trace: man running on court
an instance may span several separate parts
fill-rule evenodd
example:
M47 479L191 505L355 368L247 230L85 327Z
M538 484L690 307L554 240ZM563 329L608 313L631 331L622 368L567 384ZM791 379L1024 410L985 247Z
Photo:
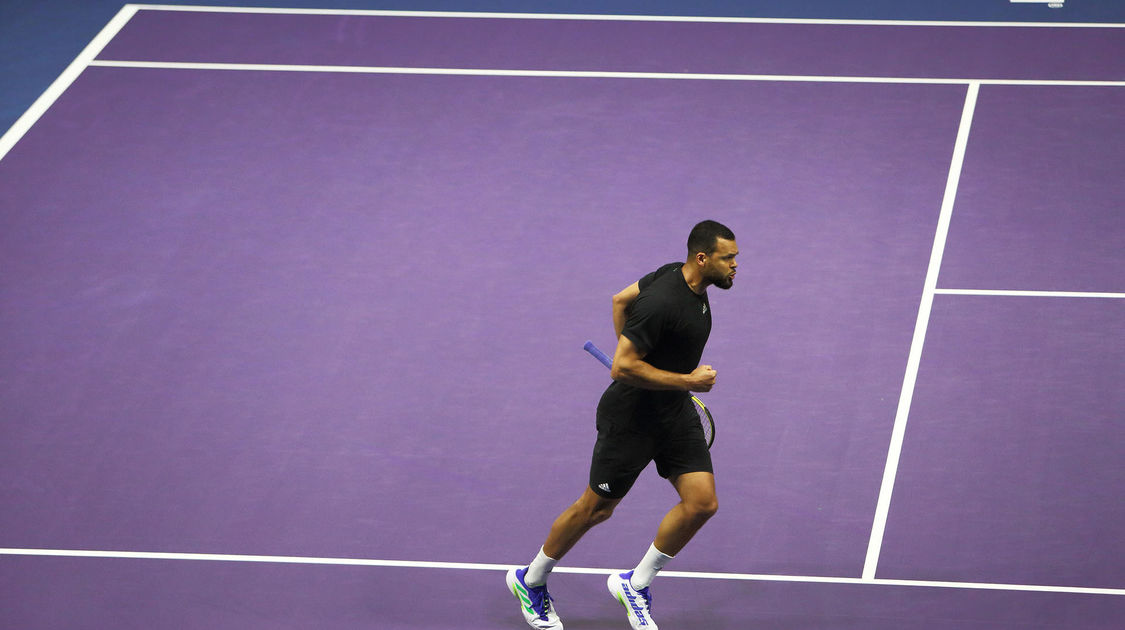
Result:
M717 509L712 462L701 426L689 393L710 391L717 375L710 365L698 365L711 329L711 312L706 289L713 285L725 290L733 286L738 251L733 232L716 221L702 221L689 234L687 262L666 264L613 296L613 321L618 340L611 371L613 380L600 399L596 412L598 436L593 452L588 486L578 500L556 518L539 553L527 568L511 569L506 577L509 588L519 600L528 625L541 630L563 629L545 584L553 567L590 528L608 519L650 461L656 462L658 473L671 482L681 499L660 522L655 538L638 565L630 572L610 575L607 584L612 595L624 605L631 627L657 630L652 618L650 585L659 570L680 551Z

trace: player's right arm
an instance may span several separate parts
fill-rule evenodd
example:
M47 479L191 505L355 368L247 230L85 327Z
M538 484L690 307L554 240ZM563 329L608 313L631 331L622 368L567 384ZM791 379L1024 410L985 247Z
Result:
M657 390L673 390L703 392L710 391L715 382L716 371L709 365L701 365L688 374L666 371L655 367L643 360L644 356L628 336L619 335L611 370L611 376L614 380L644 389Z

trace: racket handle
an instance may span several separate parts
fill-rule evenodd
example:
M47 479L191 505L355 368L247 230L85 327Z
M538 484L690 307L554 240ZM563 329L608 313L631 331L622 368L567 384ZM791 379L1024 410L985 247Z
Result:
M608 368L612 368L612 359L595 346L592 341L587 340L584 345L583 348Z

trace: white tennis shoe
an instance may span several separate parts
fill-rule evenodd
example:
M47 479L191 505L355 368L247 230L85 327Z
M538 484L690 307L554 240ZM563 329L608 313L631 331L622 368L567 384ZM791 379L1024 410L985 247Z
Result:
M525 567L517 569L513 568L507 572L506 579L509 588L519 601L525 619L530 626L538 630L563 630L563 626L554 608L553 599L548 592L545 584L538 587L528 587L524 581L524 576L529 568Z
M626 573L615 573L610 575L607 580L607 586L610 592L626 609L628 621L634 630L658 630L657 625L651 616L651 595L648 587L638 590L633 588L631 581L633 570Z

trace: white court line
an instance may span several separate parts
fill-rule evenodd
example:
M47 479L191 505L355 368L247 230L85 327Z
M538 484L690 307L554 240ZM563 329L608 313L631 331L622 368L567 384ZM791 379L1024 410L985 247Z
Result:
M0 161L39 119L45 112L77 78L88 65L131 18L137 10L137 5L125 5L107 24L70 64L63 72L31 106L0 138Z
M477 563L387 560L352 558L224 554L48 549L0 548L0 555L52 557L204 561L280 564L296 564L463 570L505 571L516 565ZM898 586L962 589L1087 594L1125 596L1125 589L965 582L888 579L867 580L858 578L705 572L662 571L660 576L676 578L721 580ZM620 569L606 568L556 567L554 573L604 575Z
M240 7L221 7L182 5L136 4L131 6L146 10L232 13L377 16L388 17L423 17L446 18L605 21L760 24L864 25L892 26L1022 27L1033 28L1053 27L1074 28L1123 28L1125 23L1030 22L952 21L788 18L696 16L531 13L505 12L466 12L432 11L328 9Z
M988 85L1125 86L1125 81L970 79L956 78L880 77L700 73L546 70L399 67L273 64L93 60L88 65L98 67L224 71L309 72L375 74L528 77L639 79L660 80L698 80L861 83L896 84L936 84L957 85L980 84Z
M954 148L921 300L893 429L862 576L864 580L874 580L879 559L892 495L923 348L953 209L979 89L979 84L971 83L968 87Z
M1125 293L1101 292L1077 292L1053 291L1005 290L946 289L937 289L935 293L946 295L987 296L1043 297L1082 298L1094 298L1125 299Z

